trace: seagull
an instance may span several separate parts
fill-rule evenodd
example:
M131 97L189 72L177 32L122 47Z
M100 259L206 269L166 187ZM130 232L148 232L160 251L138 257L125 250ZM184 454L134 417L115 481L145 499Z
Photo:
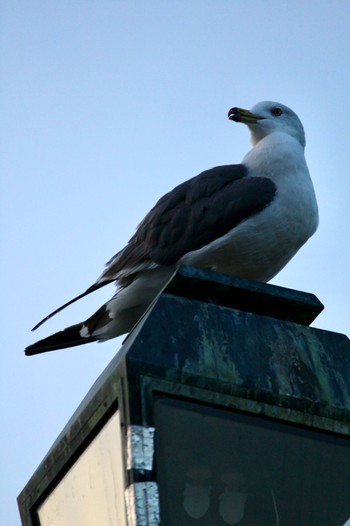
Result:
M257 104L250 110L234 107L228 111L228 118L234 122L246 124L250 131L252 148L244 157L241 163L211 168L177 186L159 200L141 222L125 247L111 258L102 274L93 285L39 322L33 330L67 306L111 282L115 282L117 286L116 294L85 321L71 326L27 347L24 354L31 355L97 341L103 341L130 332L168 282L178 265L185 264L267 283L280 271L315 232L318 224L318 208L314 190L304 155L305 135L301 121L291 109L280 103L265 101Z

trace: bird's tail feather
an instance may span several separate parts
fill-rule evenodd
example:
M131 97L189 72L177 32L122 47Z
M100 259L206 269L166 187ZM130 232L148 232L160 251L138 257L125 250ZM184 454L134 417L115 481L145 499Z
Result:
M84 325L83 322L69 327L37 342L29 346L25 350L25 354L28 356L69 347L72 347L95 341L99 338L90 334L86 337L81 336L81 331Z

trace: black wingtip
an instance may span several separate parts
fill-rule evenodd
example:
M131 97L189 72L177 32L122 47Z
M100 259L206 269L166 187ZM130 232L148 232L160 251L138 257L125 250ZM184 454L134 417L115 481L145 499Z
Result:
M35 325L31 330L31 331L35 331L37 329L51 317L56 313L58 312L58 310L48 315ZM63 306L62 309L64 308Z
M96 337L82 337L80 334L83 324L80 323L67 328L37 342L27 347L24 352L26 356L30 356L56 350L77 346L96 341Z
M110 283L115 280L107 280L93 285L89 287L86 291L82 293L70 300L69 301L52 312L36 324L31 330L34 331L37 329L48 320L55 315L67 307L74 303L80 299L106 285Z

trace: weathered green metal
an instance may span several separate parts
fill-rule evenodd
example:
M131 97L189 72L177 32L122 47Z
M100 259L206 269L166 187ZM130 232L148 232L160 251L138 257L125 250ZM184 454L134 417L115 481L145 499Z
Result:
M348 432L350 423L350 344L346 336L268 317L197 301L180 298L164 294L159 300L150 317L146 321L126 359L127 364L132 364L139 372L147 370L147 374L174 383L227 394L280 408L284 409L299 411L298 421L306 423L311 416L325 418L322 428ZM170 323L172 327L170 338L167 329Z
M350 434L350 343L347 336L308 327L301 323L311 322L322 309L322 305L314 295L186 267L182 267L162 295L145 321L125 358L129 368L135 367L138 375L147 369L147 376L153 376L183 386L215 391L217 397L220 393L233 395L242 399L260 403L259 412L263 412L263 403L274 407L273 414L282 418L292 418L285 409L298 411L297 421L303 423L318 421L317 426ZM230 302L241 308L222 307ZM299 321L285 321L286 318ZM201 299L188 299L193 296Z
M255 414L261 414L287 422L297 423L309 428L323 430L350 438L350 340L344 335L308 327L323 307L314 295L182 266L167 287L127 339L119 352L96 382L80 405L31 479L18 498L22 521L27 526L36 524L35 509L62 477L86 446L98 432L116 407L120 409L124 430L130 425L153 425L152 401L154 392L169 394ZM155 474L128 472L129 481L147 479Z
M299 291L277 286L272 286L259 282L187 266L180 266L176 273L166 288L164 292L187 298L211 303L257 314L261 314L283 320L287 320L306 325L310 325L318 315L325 308L314 294Z

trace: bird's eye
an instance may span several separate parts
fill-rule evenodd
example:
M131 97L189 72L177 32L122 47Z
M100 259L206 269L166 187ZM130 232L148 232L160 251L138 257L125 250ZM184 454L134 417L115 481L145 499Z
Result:
M277 117L282 115L283 112L281 108L277 107L275 107L272 111L273 115Z

